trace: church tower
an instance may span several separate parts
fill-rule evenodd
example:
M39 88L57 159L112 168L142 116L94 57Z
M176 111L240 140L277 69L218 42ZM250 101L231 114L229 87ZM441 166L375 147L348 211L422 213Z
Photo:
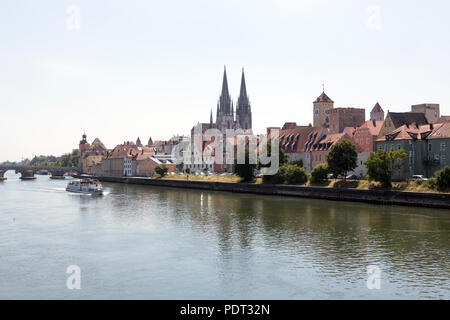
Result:
M373 108L370 113L370 120L377 121L384 121L384 111L381 107L378 102L377 102L375 106Z
M217 107L216 124L216 128L225 133L226 129L234 129L234 115L233 106L229 92L226 71L224 67L224 73L223 77L222 90Z
M249 100L246 89L245 77L243 68L242 73L240 90L240 94L238 98L236 110L236 122L238 126L242 129L252 129L252 117L251 108Z
M334 101L333 101L325 94L324 89L322 93L313 103L313 126L316 127L329 127L329 115L334 106Z
M83 133L82 138L82 139L79 143L79 154L78 152L79 160L79 166L84 173L85 168L83 168L82 158L85 152L90 148L90 144L87 141L87 137L85 133Z

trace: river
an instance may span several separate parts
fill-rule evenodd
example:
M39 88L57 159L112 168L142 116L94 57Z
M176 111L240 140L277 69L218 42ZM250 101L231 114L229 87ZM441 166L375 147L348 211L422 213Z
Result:
M104 184L106 194L102 197L71 194L64 191L68 180L50 180L48 176L39 176L33 181L22 181L10 170L4 175L9 179L0 183L0 299L450 299L450 293L450 212L445 210L294 198L117 184ZM69 276L67 268L73 265L80 267L80 289L68 289L66 283ZM375 266L378 273L367 273L368 266Z

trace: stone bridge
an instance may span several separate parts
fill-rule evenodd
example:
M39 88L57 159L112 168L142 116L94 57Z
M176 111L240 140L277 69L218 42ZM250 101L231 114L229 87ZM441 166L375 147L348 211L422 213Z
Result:
M34 175L37 171L45 170L51 173L51 178L56 179L64 179L64 176L67 174L71 175L81 173L80 167L68 167L46 166L32 166L10 165L0 165L0 180L6 180L4 173L10 170L14 170L17 173L21 173L21 180L32 180L36 178Z

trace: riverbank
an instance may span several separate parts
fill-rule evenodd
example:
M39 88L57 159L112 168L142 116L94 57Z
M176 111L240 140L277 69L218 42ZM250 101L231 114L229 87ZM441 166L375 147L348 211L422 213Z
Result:
M370 190L359 189L316 187L308 186L277 185L263 184L242 183L220 182L161 179L157 179L138 177L98 177L99 181L106 182L132 184L177 188L186 188L204 190L270 195L298 197L321 199L339 201L353 201L371 203L385 205L398 205L450 209L450 193L431 193L376 189Z

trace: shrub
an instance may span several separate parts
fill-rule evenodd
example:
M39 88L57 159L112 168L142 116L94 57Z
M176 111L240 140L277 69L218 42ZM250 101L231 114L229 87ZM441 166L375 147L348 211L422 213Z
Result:
M435 173L436 184L439 190L446 190L450 189L450 168L449 166L445 166L444 168L440 170Z
M278 172L274 175L263 175L262 178L262 182L266 184L280 184L284 183L284 168L283 166L279 168Z
M167 165L163 164L159 165L155 167L155 172L161 176L162 177L166 175L168 171L168 169Z
M253 180L253 176L256 166L256 164L250 164L249 149L248 151L248 147L245 151L244 160L245 158L245 163L241 164L237 164L237 156L235 157L234 166L234 170L235 174L242 178L243 183L244 182L249 182Z
M323 183L327 181L329 172L328 165L325 163L321 163L314 167L312 171L311 172L311 182L314 183Z
M303 168L293 164L285 164L284 167L283 171L284 181L288 184L304 184L308 181L308 177L306 169Z
M299 167L303 167L304 164L302 159L299 159L301 160L291 162L291 164L295 165Z

